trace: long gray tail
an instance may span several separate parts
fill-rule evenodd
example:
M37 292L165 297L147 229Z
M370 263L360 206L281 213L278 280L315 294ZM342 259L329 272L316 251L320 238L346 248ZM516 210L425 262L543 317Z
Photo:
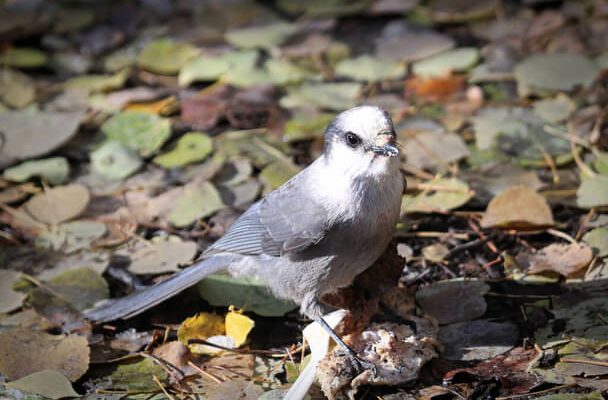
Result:
M155 306L194 285L207 276L226 268L234 258L233 256L216 255L210 258L199 261L191 266L178 272L168 279L157 284L119 299L103 303L84 312L85 317L91 321L98 323L106 322L118 319L126 319L137 315Z

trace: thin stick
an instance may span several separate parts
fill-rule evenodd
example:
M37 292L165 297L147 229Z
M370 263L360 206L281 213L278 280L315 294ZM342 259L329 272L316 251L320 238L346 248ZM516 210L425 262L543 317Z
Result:
M572 244L576 244L578 243L576 239L564 232L562 232L552 228L550 228L546 230L546 232L552 235L563 239L571 243Z
M156 375L153 374L152 377L155 382L160 388L165 395L171 400L175 400L173 396L168 393L164 386L156 376Z
M188 361L188 365L189 365L202 375L212 380L217 383L222 383L224 382L214 375L206 371L199 367L191 361Z
M604 367L608 367L608 361L592 360L581 359L571 358L565 357L567 358L561 358L560 361L568 363L578 363L592 365L600 366Z
M523 394L509 396L501 397L497 397L496 400L507 400L533 396L552 392L570 387L576 386L578 384L574 383L569 383L571 384L566 384L547 389L541 391Z
M593 177L597 174L589 168L581 159L575 144L574 139L574 134L569 127L568 133L570 144L572 154L575 162L577 166L581 171L581 172L589 177Z
M597 213L596 212L595 208L591 208L584 218L577 232L576 237L575 235L576 240L580 240L582 237L584 233L585 229L587 225L595 215Z

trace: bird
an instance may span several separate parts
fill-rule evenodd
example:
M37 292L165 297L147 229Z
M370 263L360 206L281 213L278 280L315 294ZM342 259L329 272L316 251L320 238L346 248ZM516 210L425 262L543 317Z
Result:
M376 106L363 105L340 112L325 130L323 153L307 167L285 183L252 205L232 224L224 235L205 250L193 265L182 270L166 280L121 298L85 311L85 317L97 323L132 317L158 304L216 272L226 271L233 276L255 276L263 282L274 296L299 303L302 314L319 323L340 346L361 365L361 359L344 343L322 317L332 309L321 301L323 295L350 285L355 277L372 265L388 247L400 215L401 199L405 180L400 171L399 149L392 120L388 112Z

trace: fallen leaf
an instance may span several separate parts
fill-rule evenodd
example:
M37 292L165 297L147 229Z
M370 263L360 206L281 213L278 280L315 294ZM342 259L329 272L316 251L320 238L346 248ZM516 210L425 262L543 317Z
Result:
M4 269L0 269L0 313L7 313L15 310L21 306L23 301L26 297L26 293L19 292L14 290L13 287L15 283L21 276L20 272Z
M577 206L584 208L602 207L608 205L608 176L604 175L596 175L596 176L583 179L577 191Z
M89 349L87 340L84 336L74 335L52 335L42 332L16 328L0 332L0 372L12 380L21 378L38 371L53 369L60 372L73 382L77 380L87 371L89 362Z
M47 54L36 48L24 48L14 47L0 54L0 64L11 67L22 68L36 68L41 67L47 64L48 60Z
M406 32L401 34L379 39L377 40L376 51L380 57L408 62L420 60L451 49L454 45L454 41L450 37L433 32L420 32L418 33Z
M216 188L209 182L198 183L187 185L183 188L183 192L176 201L174 205L166 215L167 218L174 226L181 227L187 226L199 219L204 218L225 207L220 195Z
M51 158L28 161L22 163L4 170L3 175L5 179L17 182L24 182L35 176L40 176L51 185L58 185L64 183L69 178L70 168L66 158L62 157L53 157Z
M133 246L118 251L117 254L130 257L131 261L129 267L129 271L138 274L156 274L170 272L179 270L179 266L187 263L192 260L197 251L197 247L195 243L191 241L182 241L175 237L173 238L161 238L143 243L138 243Z
M107 141L90 154L91 164L91 170L96 174L104 178L111 180L121 180L135 173L142 166L142 161L136 152L126 147L118 141Z
M470 153L462 137L454 133L448 133L432 131L421 131L413 134L404 135L403 130L399 128L398 135L403 141L404 152L406 157L407 163L422 169L429 168L435 170L443 171L447 170L450 163L456 162L468 156Z
M27 393L33 393L52 399L59 399L69 397L81 397L74 390L69 380L60 372L55 370L46 369L31 374L14 381L4 384L8 387L20 390Z
M296 110L289 121L286 122L283 129L284 138L289 142L322 138L324 131L329 123L332 121L335 115L330 113L308 112L304 111L300 112Z
M234 46L247 49L256 48L262 48L269 49L275 46L278 46L297 31L297 27L292 24L284 22L277 22L268 25L248 27L244 28L229 30L224 35L226 41Z
M253 50L245 50L226 53L218 56L204 55L194 58L187 62L180 70L178 78L178 82L180 86L187 86L194 82L201 81L215 81L232 68L241 68L247 70L254 68L259 56L257 51Z
M137 62L140 67L155 73L169 75L177 74L184 65L190 60L199 55L199 50L195 47L187 43L179 43L169 39L158 39L147 44L140 53L137 58Z
M485 360L504 353L512 349L517 342L519 337L519 332L517 326L510 322L493 322L486 320L477 320L473 321L457 323L443 326L439 329L438 340L443 344L444 348L440 355L447 360L461 360L466 361L481 360Z
M260 172L259 179L264 184L265 192L269 192L277 188L285 183L299 172L299 168L292 163L281 161L275 161L268 165Z
M0 97L3 103L14 108L22 108L34 101L36 94L36 89L35 82L30 77L23 73L15 70L7 69L3 69L0 73Z
M140 361L117 365L117 369L112 372L108 381L104 387L119 390L125 390L131 392L156 392L159 388L153 377L155 377L161 382L166 382L168 379L168 375L165 369L151 358L146 358Z
M61 251L67 254L75 252L80 250L89 249L94 241L102 237L107 231L105 224L96 221L84 220L78 220L51 226L40 232L36 240L36 245L45 248Z
M201 297L214 306L222 306L226 307L232 305L240 309L253 312L262 316L281 316L297 306L290 301L277 299L269 293L267 288L259 279L241 277L237 278L229 276L216 274L208 277L197 284L197 289Z
M179 139L174 149L168 152L155 157L153 162L167 169L179 167L204 160L213 150L213 143L211 139L207 134L199 132L188 132Z
M80 311L87 309L91 307L98 302L109 297L109 288L104 278L97 272L88 268L75 268L61 273L52 278L48 283L51 289L53 294L60 297L76 309Z
M119 142L129 148L138 151L141 156L146 157L151 155L158 151L161 147L168 139L171 133L170 120L148 113L133 111L124 111L116 114L106 121L100 128L108 138Z
M189 341L193 339L205 340L210 337L224 334L225 330L224 316L216 314L202 312L183 321L180 326L177 333L178 340L189 347L194 353L200 353L199 348L202 344L189 344Z
M124 69L113 75L81 75L67 80L64 84L67 89L72 89L81 90L87 93L102 92L116 90L122 88L125 84L129 76L129 69Z
M404 64L367 55L362 55L356 58L348 59L343 60L336 65L335 70L336 75L366 82L373 82L401 78L406 72Z
M481 221L481 226L485 228L490 227L497 227L505 229L537 229L554 225L553 215L549 206L545 198L529 187L521 186L515 186L507 189L494 197L488 205Z
M159 358L164 361L179 368L187 368L188 362L191 357L191 353L186 345L179 341L170 341L165 343L154 349L153 354L154 356Z
M592 230L588 232L583 236L582 240L594 249L598 257L604 257L608 255L608 227L600 227Z
M0 126L2 126L3 144L0 150L0 169L21 160L40 156L50 152L67 142L77 131L82 115L81 111L74 112L12 111L0 112Z
M558 53L551 54L539 54L533 55L516 65L514 69L514 73L518 84L518 91L522 96L526 96L530 93L535 93L539 90L560 90L569 91L578 86L583 87L588 87L595 79L599 71L598 67L590 60L586 57L572 54Z
M537 252L528 256L524 262L519 262L524 257L518 256L519 264L527 268L527 272L533 274L544 272L554 272L568 278L573 278L582 276L593 259L593 252L590 246L583 244L569 244L555 243L541 249Z
M294 88L288 88L288 95L281 99L280 104L284 107L288 108L309 107L312 105L331 110L339 111L350 108L355 106L357 98L361 89L361 84L349 82L339 82L337 83L306 83Z
M423 287L416 292L416 301L425 313L429 314L436 319L440 325L469 321L482 316L486 311L487 306L484 296L490 289L489 285L481 281L473 279L468 280L457 279L437 282ZM444 301L449 298L451 301Z
M250 381L236 380L230 380L218 384L210 385L205 391L205 398L209 400L224 400L230 398L237 398L243 400L257 400L265 391L259 386Z
M29 214L37 220L49 224L56 224L76 217L82 213L88 205L90 196L88 191L83 185L71 184L64 186L59 186L48 190L35 196L25 203L24 208Z
M234 339L236 349L245 343L249 334L254 327L255 323L253 320L240 312L231 309L225 317L225 329L226 335Z
M407 194L403 196L401 210L401 214L413 212L431 213L437 211L446 211L463 206L474 196L466 183L454 178L439 178L428 182L420 194L413 196Z
M430 99L431 100L440 100L450 98L463 88L464 79L460 76L436 77L428 78L413 76L406 81L406 94L410 92L418 96Z
M451 75L454 72L464 71L474 66L479 61L479 52L477 48L467 47L463 47L446 51L413 63L412 70L415 75L426 77L443 77Z
M576 105L566 94L561 93L554 98L542 99L534 102L533 106L534 112L547 122L552 123L558 123L568 119L571 114L576 110Z

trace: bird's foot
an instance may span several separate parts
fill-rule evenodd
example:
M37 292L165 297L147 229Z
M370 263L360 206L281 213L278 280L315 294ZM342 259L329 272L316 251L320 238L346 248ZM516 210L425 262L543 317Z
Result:
M368 360L362 358L353 350L349 348L350 351L347 351L348 356L350 359L353 365L359 374L367 370L371 370L372 376L377 376L377 369L376 364Z

